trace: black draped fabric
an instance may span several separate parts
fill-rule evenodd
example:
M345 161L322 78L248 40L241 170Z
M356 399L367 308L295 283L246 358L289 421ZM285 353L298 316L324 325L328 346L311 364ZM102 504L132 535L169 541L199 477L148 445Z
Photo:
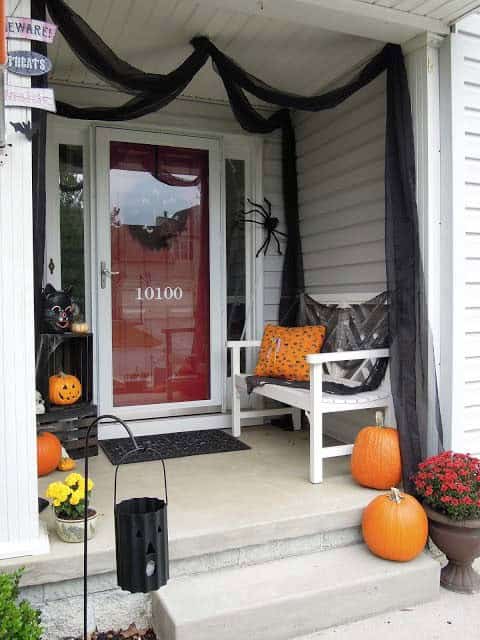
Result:
M34 285L35 333L35 342L38 349L40 334L42 297L42 287L44 263L46 220L46 150L47 116L46 112L35 109L32 112L32 127L38 131L32 140L32 194L33 216L33 243L34 251L33 255L34 271L33 275ZM46 13L44 3L32 3L31 15L33 19L45 20ZM32 77L32 87L44 87L48 85L46 76ZM47 56L47 44L33 41L32 50Z
M415 186L414 150L410 98L401 46L388 44L347 84L320 95L304 96L277 90L249 73L222 52L205 36L192 39L193 52L177 69L165 75L144 72L121 60L78 15L61 0L36 0L46 3L51 16L75 53L91 70L105 80L133 97L119 107L79 107L61 102L57 103L58 113L66 117L113 121L136 118L159 109L176 98L210 57L223 82L234 115L245 130L257 133L268 133L280 128L282 132L282 164L283 190L288 237L284 264L279 321L290 325L303 323L304 278L299 224L295 134L288 109L315 111L334 108L385 71L387 75L387 120L385 180L386 207L385 212L387 283L390 296L391 380L402 450L405 488L411 488L410 476L424 453L420 445L427 426L424 420L418 425L417 406L425 406L425 371L420 355L429 331L418 322L422 306L420 281L423 277L420 264ZM281 108L267 117L253 107L246 93Z
M426 453L421 446L422 440L426 442L427 420L427 402L426 373L423 366L416 366L422 357L423 345L428 339L428 326L421 326L421 314L425 301L421 299L423 275L420 256L416 199L416 180L413 129L407 76L403 58L392 55L387 76L387 108L385 174L385 246L387 281L391 296L390 301L391 364L390 371L396 417L398 424L404 471L404 482L408 490L413 490L411 475L415 472L418 463ZM419 425L417 409L423 419Z

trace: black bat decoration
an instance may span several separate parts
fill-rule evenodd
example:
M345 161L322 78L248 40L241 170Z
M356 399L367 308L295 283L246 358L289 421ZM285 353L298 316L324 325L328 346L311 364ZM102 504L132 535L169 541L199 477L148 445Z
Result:
M22 133L30 142L38 131L39 125L38 123L32 126L31 121L25 122L10 122L16 133Z

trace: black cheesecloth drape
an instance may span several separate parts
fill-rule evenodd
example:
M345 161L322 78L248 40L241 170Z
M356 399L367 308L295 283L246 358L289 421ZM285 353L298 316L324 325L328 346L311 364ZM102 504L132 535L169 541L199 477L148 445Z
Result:
M285 213L288 236L284 262L279 318L284 325L302 324L301 299L304 289L303 262L299 224L295 134L288 109L316 111L334 108L385 71L387 75L387 100L385 166L385 242L388 290L390 295L391 381L403 460L404 486L411 489L410 476L424 453L422 444L426 439L427 421L418 422L417 405L424 414L426 388L424 367L416 367L418 355L422 350L428 331L420 327L418 320L421 312L423 284L419 250L417 211L415 193L415 164L410 97L401 46L388 44L365 66L351 82L326 93L307 97L277 90L248 73L223 53L207 37L196 37L192 40L193 52L176 70L164 75L143 72L118 57L80 17L62 0L37 0L32 4L47 7L51 17L78 58L93 72L131 97L120 107L80 107L57 101L58 114L65 117L112 121L134 119L159 109L168 104L180 94L209 58L223 81L232 110L240 125L249 132L266 133L282 129L282 172ZM280 108L267 118L254 108L247 97L247 93ZM37 189L37 201L45 198L44 189ZM38 236L43 232L44 222L37 220ZM40 266L36 265L37 287ZM39 214L45 209L37 204Z
M37 131L32 140L32 173L33 239L34 253L33 257L34 267L34 297L35 319L35 342L37 351L39 346L40 322L40 311L42 303L42 286L44 262L46 223L46 166L45 157L47 126L47 115L45 111L32 109L32 128ZM46 14L44 3L32 3L31 14L32 19L45 20ZM32 86L41 88L48 85L47 76L32 77ZM32 50L47 56L47 47L45 43L32 41Z

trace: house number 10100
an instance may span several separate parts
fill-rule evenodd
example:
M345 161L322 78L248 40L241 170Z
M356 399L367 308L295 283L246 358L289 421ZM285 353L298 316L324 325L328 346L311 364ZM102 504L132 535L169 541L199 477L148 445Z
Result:
M137 290L137 301L145 300L149 301L154 300L158 301L167 300L181 300L183 297L183 289L180 287L173 287L169 286L161 287L154 287L148 286L144 288L138 287Z

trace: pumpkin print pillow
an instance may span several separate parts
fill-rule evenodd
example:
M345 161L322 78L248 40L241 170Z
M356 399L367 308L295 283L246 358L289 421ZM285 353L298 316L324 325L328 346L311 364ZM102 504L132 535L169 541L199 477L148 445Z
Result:
M284 327L273 325L266 325L261 344L258 360L255 371L255 375L262 376L283 378L298 381L309 381L309 366L306 360L307 355L317 353L321 350L325 338L326 328L322 325L298 327Z

